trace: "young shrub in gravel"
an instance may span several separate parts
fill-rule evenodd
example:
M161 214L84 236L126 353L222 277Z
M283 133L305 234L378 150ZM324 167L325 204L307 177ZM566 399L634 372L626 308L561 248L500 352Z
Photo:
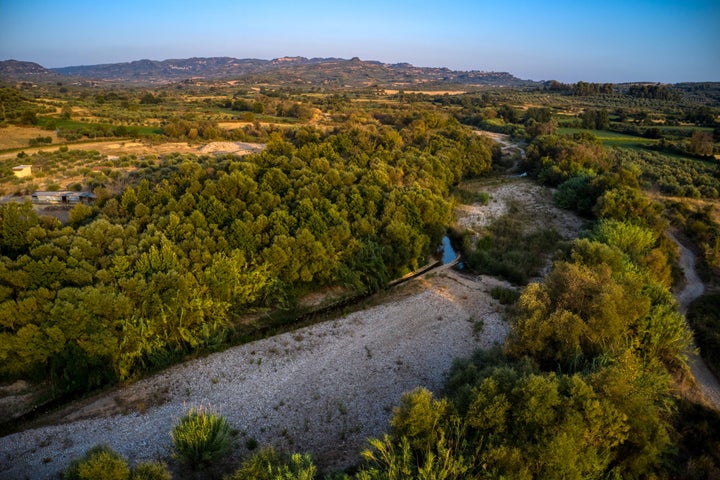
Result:
M130 469L126 460L107 446L101 445L89 450L82 459L73 461L70 465L63 473L64 480L94 480L98 479L109 480L128 480L130 477Z
M191 408L179 421L172 431L171 435L175 451L173 456L187 463L193 468L208 465L225 454L231 448L231 430L227 421L215 412L201 406Z
M515 303L520 297L520 293L516 290L511 288L499 287L495 287L489 291L491 297L498 301L502 305L510 305Z
M309 454L294 454L288 457L275 451L272 447L268 447L261 450L243 462L241 466L232 476L226 477L226 480L243 480L247 479L260 480L315 480L317 473L317 469Z
M171 480L171 474L167 467L167 465L161 462L145 462L137 465L133 470L130 480Z

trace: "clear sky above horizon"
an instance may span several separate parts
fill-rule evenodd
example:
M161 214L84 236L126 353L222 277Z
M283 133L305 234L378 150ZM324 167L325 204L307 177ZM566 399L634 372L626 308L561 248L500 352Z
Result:
M420 0L290 1L153 0L93 1L0 0L0 60L12 59L36 62L47 67L123 62L135 60L222 56L270 59L285 56L353 58L464 70L507 71L523 79L544 80L610 82L651 81L672 83L683 81L720 81L720 0L611 0L601 1L449 0L444 2Z

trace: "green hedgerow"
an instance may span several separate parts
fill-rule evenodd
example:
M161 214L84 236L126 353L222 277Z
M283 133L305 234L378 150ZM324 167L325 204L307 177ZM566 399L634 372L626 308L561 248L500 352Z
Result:
M171 433L176 458L186 462L194 468L202 465L206 465L225 454L231 448L231 430L229 425L223 417L201 406L191 408L179 421Z

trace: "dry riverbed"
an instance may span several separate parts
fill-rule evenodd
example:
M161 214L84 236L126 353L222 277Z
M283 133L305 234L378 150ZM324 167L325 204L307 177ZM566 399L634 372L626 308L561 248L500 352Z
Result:
M49 478L94 445L104 443L135 461L168 456L171 443L169 433L174 423L190 405L210 405L219 410L240 433L238 454L246 455L245 440L254 438L261 445L273 444L290 451L310 452L323 469L344 468L356 462L368 439L386 432L393 407L404 392L421 385L437 391L442 387L444 376L457 356L469 356L476 348L487 348L503 342L508 328L501 315L502 308L487 293L492 287L504 284L497 279L467 277L453 270L437 271L395 288L379 305L330 321L238 347L183 364L119 390L67 409L56 424L35 428L0 438L0 478ZM476 334L474 324L481 319L485 326Z
M476 349L503 344L509 326L503 319L503 308L488 293L493 287L510 285L492 277L466 275L443 266L373 298L373 305L333 320L241 346L182 364L126 387L72 405L24 431L0 438L0 479L52 477L94 445L105 443L134 462L169 457L171 444L169 433L176 421L190 405L208 405L218 410L239 431L237 457L248 455L246 442L252 438L260 445L274 445L286 451L310 452L322 470L342 469L357 463L368 438L380 436L388 430L388 422L402 394L420 385L439 392L454 358L470 356ZM491 204L462 207L458 210L458 224L471 229L508 211L513 201L523 209L528 209L541 227L553 225L568 239L577 234L581 221L553 206L550 194L522 178L510 178L471 186L490 193Z

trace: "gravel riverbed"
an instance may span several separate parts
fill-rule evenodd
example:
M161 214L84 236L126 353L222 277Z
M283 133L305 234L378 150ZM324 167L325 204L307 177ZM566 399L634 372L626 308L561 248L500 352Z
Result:
M136 383L68 407L48 424L0 438L0 479L52 479L73 460L97 444L106 444L134 462L169 458L171 443L169 432L180 416L191 406L212 406L239 431L237 457L249 454L244 442L250 439L288 451L310 452L321 470L343 469L356 463L369 438L379 436L388 429L388 422L403 393L421 385L438 392L454 358L471 355L476 348L487 348L503 342L509 328L502 318L502 307L486 293L495 286L507 284L491 277L468 277L452 270L437 270L395 288L382 303L334 320L233 348L179 365ZM478 334L473 325L478 319L485 324Z

